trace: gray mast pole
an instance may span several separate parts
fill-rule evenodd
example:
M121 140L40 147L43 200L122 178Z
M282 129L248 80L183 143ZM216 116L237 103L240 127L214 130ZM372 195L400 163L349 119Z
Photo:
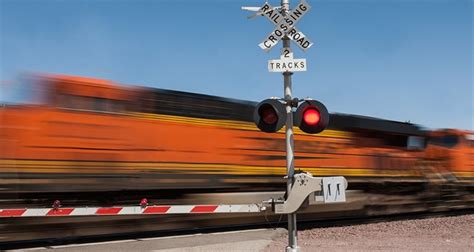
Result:
M291 77L293 73L291 72L283 72L284 80L284 97L287 102L286 107L287 117L286 128L285 132L286 132L287 171L287 197L290 193L293 182L294 170L294 151L293 128L293 116L291 103L292 97L292 84ZM293 214L288 214L288 231L289 243L286 249L287 252L299 252L300 249L297 245L297 228L296 213L291 213ZM289 0L281 0L282 14L285 17L289 12ZM283 48L290 48L290 40L286 35L283 39Z

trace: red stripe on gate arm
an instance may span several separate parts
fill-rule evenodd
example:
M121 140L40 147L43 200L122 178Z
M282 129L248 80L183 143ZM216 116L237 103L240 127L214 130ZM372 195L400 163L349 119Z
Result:
M73 208L61 208L57 209L53 209L49 210L46 216L63 216L68 215L75 209Z
M25 211L26 213L26 209L5 209L0 211L0 216L5 217L21 216Z
M113 207L109 208L99 208L96 212L97 215L112 215L117 214L124 208L120 207Z
M145 214L149 214L166 213L170 208L170 206L150 206L145 209L143 213Z
M195 206L191 211L191 213L210 213L214 212L214 210L219 206L215 205L197 205L199 206Z

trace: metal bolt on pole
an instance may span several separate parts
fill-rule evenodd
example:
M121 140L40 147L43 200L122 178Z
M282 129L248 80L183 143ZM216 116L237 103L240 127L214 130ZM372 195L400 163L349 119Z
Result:
M286 106L287 118L285 130L286 134L286 141L287 163L287 197L290 193L293 182L294 170L294 151L293 128L293 116L291 103L292 97L292 84L291 80L292 72L283 72L284 82L284 97L287 102ZM296 213L291 213L293 214L288 214L288 239L289 243L286 249L287 252L300 252L300 249L297 244L297 226ZM289 12L289 0L281 0L282 14L285 18ZM290 48L290 40L286 35L283 39L283 48Z

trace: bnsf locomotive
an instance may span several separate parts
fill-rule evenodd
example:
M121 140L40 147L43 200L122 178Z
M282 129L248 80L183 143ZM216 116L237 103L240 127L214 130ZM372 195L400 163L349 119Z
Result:
M40 100L40 104L4 105L0 110L0 192L16 194L92 192L112 192L166 190L201 190L215 191L285 189L285 133L266 134L259 131L251 119L256 103L206 95L150 88L120 86L108 81L79 77L56 75L41 75L30 79L35 86L34 93ZM309 172L316 176L341 175L347 178L351 189L369 190L379 185L397 184L410 185L424 185L428 183L457 184L470 191L473 184L474 144L473 132L453 130L426 131L414 124L343 114L331 114L329 128L317 136L306 134L296 129L295 136L296 169Z

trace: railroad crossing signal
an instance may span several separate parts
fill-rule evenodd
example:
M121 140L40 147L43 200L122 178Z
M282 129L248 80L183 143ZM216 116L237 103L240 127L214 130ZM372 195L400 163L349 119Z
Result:
M294 113L294 125L298 126L303 132L311 134L319 133L327 127L329 122L329 114L327 108L321 102L314 100L303 100ZM272 133L279 131L285 124L287 119L286 105L277 99L266 99L258 104L254 112L254 121L257 127L263 132Z
M309 196L303 190L293 187L301 177L294 174L294 153L293 124L298 125L303 132L314 134L322 131L328 126L329 116L327 109L322 103L314 100L300 100L292 98L291 83L291 76L294 71L306 71L306 59L294 59L290 46L290 39L294 42L304 51L310 48L313 44L303 33L296 29L295 25L311 8L306 0L302 0L294 9L290 10L289 0L281 0L281 6L273 7L266 2L262 7L242 7L243 10L253 11L257 13L249 17L264 16L276 25L273 31L259 44L260 48L267 52L271 50L279 41L283 39L283 46L280 59L268 61L268 71L273 72L282 72L284 79L284 99L268 99L259 103L254 112L254 122L260 130L270 133L279 131L285 125L286 144L287 184L286 202L290 202L291 195L296 195L295 198L303 199ZM286 249L287 252L299 252L300 250L297 245L296 208L290 208L291 203L274 208L276 213L288 213L288 223L289 243ZM345 201L345 193L341 192L342 181L326 182L325 202L336 202ZM309 187L315 187L318 183L313 181ZM308 178L299 181L310 181ZM299 108L293 113L295 107Z

